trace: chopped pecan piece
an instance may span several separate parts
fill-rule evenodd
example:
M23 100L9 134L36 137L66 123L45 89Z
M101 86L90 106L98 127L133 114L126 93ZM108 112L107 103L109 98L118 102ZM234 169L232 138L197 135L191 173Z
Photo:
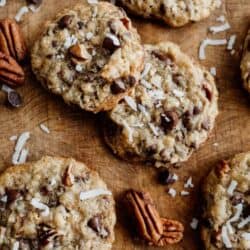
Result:
M5 54L14 58L19 62L24 60L27 54L27 50L24 39L18 24L14 20L7 18L0 21L0 51L1 51Z
M0 81L13 87L17 87L23 85L25 80L25 77L23 69L20 66L13 58L9 56L4 54L5 53L0 52Z
M69 50L71 55L77 59L80 60L86 60L91 58L91 56L86 49L84 45L80 44L76 44L76 45L71 46Z
M64 185L69 187L73 185L74 181L74 175L73 177L71 170L72 172L72 165L68 166L64 174L63 179L62 181Z
M173 111L169 111L165 112L165 113L161 115L161 124L165 131L169 131L173 130L176 126L179 120L179 118L177 112Z
M88 222L88 226L94 231L102 238L107 238L109 236L109 232L108 230L102 223L101 215L95 215L95 216L91 218Z
M138 229L140 234L149 244L157 246L164 246L168 244L174 244L179 242L183 237L184 226L180 222L163 218L161 218L153 203L152 199L149 193L142 192L138 192L133 190L127 191L126 197L129 202L130 207L132 210L136 220L138 224Z

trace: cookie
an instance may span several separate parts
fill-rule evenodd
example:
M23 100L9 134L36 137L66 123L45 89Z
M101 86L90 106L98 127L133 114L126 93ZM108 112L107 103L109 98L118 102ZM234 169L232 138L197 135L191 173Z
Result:
M223 161L215 168L211 172L207 177L204 184L203 189L204 202L203 221L201 229L202 240L203 240L206 250L229 249L246 250L250 249L250 152L239 154L227 161Z
M241 69L243 82L244 86L249 93L250 91L250 30L249 30L246 38L245 41L243 53L241 64Z
M221 6L221 0L192 0L186 1L188 0L183 1L177 0L120 0L123 6L127 7L130 11L138 15L148 18L154 17L154 18L162 20L169 25L173 27L180 27L186 24L191 22L195 22L199 21L208 17L213 10Z
M78 105L83 109L89 111L96 113L100 111L112 109L118 101L132 89L137 82L140 73L143 66L143 58L144 54L138 33L132 26L131 22L123 11L117 7L107 2L100 2L96 4L89 4L86 2L78 5L71 10L66 10L56 18L56 20L48 24L45 31L39 40L35 42L31 54L32 68L37 78L47 89L56 94L62 96L65 102Z
M210 73L194 63L189 57L182 52L177 45L169 42L156 45L145 45L145 67L142 73L140 82L136 87L131 96L126 96L112 111L108 113L108 118L104 127L104 136L107 143L117 155L124 159L131 161L148 161L153 163L158 167L185 161L189 158L193 151L199 147L207 138L214 125L215 119L218 113L217 101L218 95L214 80Z
M38 249L55 250L73 250L77 249L92 250L106 250L111 249L114 238L114 225L116 220L115 216L114 203L111 192L107 189L106 185L100 178L96 172L90 170L83 164L72 159L68 159L52 157L43 157L41 160L23 165L8 168L0 177L0 249L11 249L34 250Z

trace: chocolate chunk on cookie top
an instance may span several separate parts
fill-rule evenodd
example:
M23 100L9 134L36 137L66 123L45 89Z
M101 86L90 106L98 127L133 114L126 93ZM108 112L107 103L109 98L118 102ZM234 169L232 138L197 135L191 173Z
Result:
M112 109L119 100L129 92L137 84L139 75L143 67L143 50L138 33L132 26L131 22L123 11L110 3L105 2L101 2L90 4L84 1L71 10L67 10L60 14L55 21L50 23L41 37L35 44L31 54L33 70L38 79L47 89L56 94L61 95L66 102L79 105L82 109L96 113L100 111Z
M125 159L133 161L146 161L153 162L158 167L180 162L187 160L193 151L199 147L207 138L214 125L215 119L218 113L217 102L218 94L213 77L209 73L199 66L194 63L190 58L180 51L179 47L171 43L161 43L157 45L146 45L145 67L142 73L140 82L136 87L131 96L127 96L109 113L104 132L106 141L116 154Z
M204 203L203 206L203 221L201 229L203 242L206 250L229 249L246 250L250 249L250 152L239 154L229 160L220 162L210 173L204 183L203 188Z
M250 93L250 28L247 35L247 36L245 40L244 48L242 57L241 66L242 77L244 86L249 93Z
M221 0L183 0L185 1L177 0L120 0L121 3L131 11L136 14L148 18L152 18L152 17L163 20L165 22L169 25L175 27L179 27L184 25L190 22L196 22L201 20L209 16L213 10L221 6Z
M112 244L114 240L114 225L116 220L112 193L107 189L106 185L100 178L97 173L90 170L83 164L72 159L68 159L51 157L43 157L41 160L16 167L9 167L0 177L0 249L9 249L36 250L40 249L53 250L73 250L77 249L92 250L108 250L112 248Z

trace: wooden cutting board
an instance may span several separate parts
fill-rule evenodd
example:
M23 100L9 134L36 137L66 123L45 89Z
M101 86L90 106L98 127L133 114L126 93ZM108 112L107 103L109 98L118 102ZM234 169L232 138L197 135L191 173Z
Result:
M15 143L8 140L10 136L19 134L24 131L31 131L31 138L27 145L30 151L29 160L36 160L47 154L68 157L73 157L86 163L93 169L97 170L114 193L117 203L117 212L118 222L116 228L116 240L113 250L140 250L157 249L152 247L148 247L135 239L134 234L122 202L123 192L129 188L141 189L147 190L151 193L162 216L179 220L185 224L185 236L183 241L178 245L166 247L165 249L176 250L197 250L202 248L199 239L199 232L191 229L189 225L193 217L198 217L200 205L199 187L202 180L218 160L226 158L243 151L250 150L250 99L246 92L242 89L239 66L240 58L240 49L250 21L250 0L224 0L222 8L216 11L207 20L178 29L167 28L164 24L135 18L134 23L142 37L143 43L152 43L169 40L178 43L186 53L198 60L198 48L201 40L207 37L216 38L225 38L233 34L237 34L236 52L233 56L223 47L207 48L207 60L200 62L209 68L213 66L217 67L217 84L220 94L219 104L220 108L220 114L217 120L216 126L209 140L192 156L188 162L182 164L181 168L172 170L179 175L180 181L173 186L179 192L183 189L183 184L189 176L193 176L195 187L190 196L171 198L167 193L167 187L157 184L157 172L154 168L143 165L128 164L114 157L102 140L101 116L89 114L68 106L59 98L46 92L34 78L27 67L27 81L25 86L21 88L20 92L24 98L24 107L16 110L12 110L2 105L0 107L0 170L4 169L11 164L11 157ZM30 47L41 30L44 23L65 7L72 6L81 0L45 0L39 12L26 14L21 24L25 36ZM222 14L226 16L232 27L229 31L214 35L208 33L208 26L217 25L216 18ZM25 4L25 0L7 0L7 5L0 9L0 17L14 17L21 6ZM39 127L40 122L46 124L51 132L48 136Z

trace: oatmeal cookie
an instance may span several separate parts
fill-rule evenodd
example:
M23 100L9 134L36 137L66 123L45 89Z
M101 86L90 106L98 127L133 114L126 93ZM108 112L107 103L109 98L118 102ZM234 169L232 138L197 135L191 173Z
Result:
M112 109L118 101L132 89L138 81L139 75L143 66L143 59L144 55L143 50L138 33L132 26L131 22L123 11L117 7L107 2L100 2L96 4L89 4L86 2L78 5L71 10L66 10L56 18L56 20L48 24L45 31L39 40L34 44L31 55L32 67L33 71L40 82L49 90L54 93L62 96L65 102L79 105L82 109L96 113L100 111Z
M92 250L106 250L111 249L114 238L114 225L116 220L114 206L114 201L111 193L96 172L90 170L83 164L72 159L68 159L52 157L44 157L40 160L22 165L8 168L0 177L0 249L9 249L36 250L41 249L52 250L73 250L77 249Z
M196 22L201 20L207 18L214 9L218 8L221 4L221 0L184 0L186 1L180 0L120 0L122 4L126 7L132 12L138 15L140 15L146 18L150 18L153 17L162 20L172 27L179 27L184 25L190 22Z
M203 221L201 229L201 234L206 250L229 249L246 250L250 249L250 152L239 154L232 159L220 162L217 167L212 170L205 181L203 189L204 202Z
M198 148L207 139L210 132L214 126L215 119L218 113L217 101L218 95L214 79L211 74L196 64L187 56L173 43L168 42L155 45L146 45L145 68L142 73L140 82L136 87L131 96L126 96L112 111L108 113L108 118L104 127L104 134L106 142L112 149L114 153L125 159L132 161L146 161L153 162L158 167L185 161L189 158L193 151Z

